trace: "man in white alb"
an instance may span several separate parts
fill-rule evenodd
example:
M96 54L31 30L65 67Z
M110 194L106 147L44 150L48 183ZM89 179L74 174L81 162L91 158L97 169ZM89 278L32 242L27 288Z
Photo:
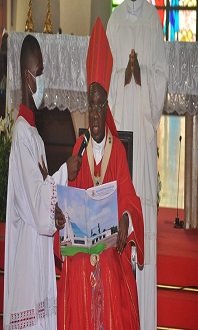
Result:
M4 303L4 313L3 324L4 330L17 329L40 330L55 330L57 326L56 311L57 301L56 281L53 245L53 236L57 229L63 229L66 220L57 205L57 196L56 183L66 185L68 178L74 179L82 162L79 156L70 158L67 163L63 164L53 177L47 175L45 150L43 142L36 128L35 121L35 110L39 108L42 102L44 93L43 68L43 61L40 47L36 38L28 34L24 39L22 44L20 60L22 84L22 101L14 128L9 164L6 227L5 250Z

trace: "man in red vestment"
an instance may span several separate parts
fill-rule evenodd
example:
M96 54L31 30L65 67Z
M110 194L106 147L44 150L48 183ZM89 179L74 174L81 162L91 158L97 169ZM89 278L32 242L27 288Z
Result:
M140 198L136 195L131 179L124 146L119 139L111 113L108 107L107 97L112 67L112 58L105 31L100 20L98 18L91 34L87 58L88 107L89 113L89 128L91 135L89 143L83 154L81 167L75 180L69 182L70 186L86 189L99 184L117 180L119 229L116 247L108 248L94 258L88 254L80 253L65 258L58 289L58 329L77 330L75 329L90 330L110 329L117 330L140 329L136 283L131 264L131 242L136 245L138 265L143 265L144 247L143 220ZM73 154L77 155L84 136L80 136L74 147Z

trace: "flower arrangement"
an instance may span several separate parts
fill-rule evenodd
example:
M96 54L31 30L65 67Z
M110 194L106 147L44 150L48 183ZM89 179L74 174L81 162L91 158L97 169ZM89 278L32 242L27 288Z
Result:
M7 118L4 118L0 117L0 222L5 222L6 220L6 213L7 191L8 173L9 163L9 158L11 146L12 136L12 131L14 120L13 122L12 116L12 112L10 112L7 116Z

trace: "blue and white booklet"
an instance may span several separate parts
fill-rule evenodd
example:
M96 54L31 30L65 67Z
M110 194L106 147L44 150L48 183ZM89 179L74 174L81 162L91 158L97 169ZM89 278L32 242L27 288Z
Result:
M84 189L58 185L57 187L58 199L58 204L66 218L66 224L64 229L60 231L61 250L62 256L73 255L79 252L82 252L90 254L98 254L103 251L103 250L116 245L117 234L118 230L118 214L117 191L117 181L113 181L98 186L92 187L86 190Z

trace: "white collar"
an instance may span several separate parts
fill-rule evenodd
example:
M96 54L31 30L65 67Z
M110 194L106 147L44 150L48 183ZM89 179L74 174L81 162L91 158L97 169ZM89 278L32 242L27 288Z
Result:
M105 132L105 136L103 140L99 143L97 143L92 137L92 141L93 153L96 164L97 165L99 164L104 154L104 151L106 139L106 129Z

